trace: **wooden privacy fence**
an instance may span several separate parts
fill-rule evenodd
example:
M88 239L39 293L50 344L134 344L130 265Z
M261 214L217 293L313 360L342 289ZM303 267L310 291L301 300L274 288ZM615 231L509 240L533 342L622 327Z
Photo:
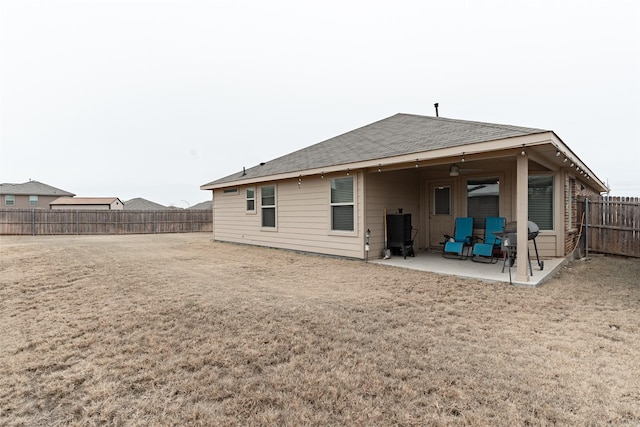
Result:
M186 233L191 232L212 232L212 210L157 210L153 211L143 210L69 210L15 209L0 209L0 235L75 235L122 234Z
M595 199L579 200L577 205L579 218L584 218L584 237L588 251L633 257L640 257L640 198L626 197L615 197L606 196Z

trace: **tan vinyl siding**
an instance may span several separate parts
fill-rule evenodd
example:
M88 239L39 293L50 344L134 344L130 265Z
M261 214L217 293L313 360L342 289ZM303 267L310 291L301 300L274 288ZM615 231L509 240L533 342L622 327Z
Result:
M370 244L370 257L378 257L384 248L384 209L389 214L396 213L401 207L404 213L412 214L412 227L420 229L421 224L420 211L420 196L419 173L415 170L402 170L381 173L373 172L366 175L366 197L367 205L365 231L368 227L371 231ZM421 243L417 240L414 246L418 247Z
M265 182L259 186L276 185L276 228L272 229L261 228L261 219L259 197L255 213L246 213L245 187L239 187L238 195L223 194L221 190L214 190L214 240L249 244L341 256L359 258L363 257L362 221L363 191L362 174L351 173L356 183L356 215L354 232L331 232L330 227L330 181L333 176L328 175L323 179L319 176L303 177L299 187L297 179L274 182Z
M34 206L30 204L29 195L14 195L14 205L10 206L5 205L5 194L0 195L1 204L0 208L30 209L49 209L49 203L59 198L59 196L48 196L38 195L38 204Z

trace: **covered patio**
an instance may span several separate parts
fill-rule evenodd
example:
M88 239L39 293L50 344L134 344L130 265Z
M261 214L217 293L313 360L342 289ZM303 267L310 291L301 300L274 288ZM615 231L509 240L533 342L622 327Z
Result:
M471 258L464 260L443 258L440 251L427 250L429 251L416 251L415 257L409 257L405 259L400 255L395 255L387 259L376 258L368 260L369 262L382 265L425 271L441 274L473 279L489 282L510 282L509 268L501 259L495 264L472 262ZM540 270L535 252L531 252L531 264L533 273L526 282L516 280L516 263L526 261L525 257L519 258L511 269L511 284L520 285L533 287L541 285L547 281L568 262L568 258L560 257L550 257L540 258L544 263L544 269ZM502 271L504 265L504 273Z

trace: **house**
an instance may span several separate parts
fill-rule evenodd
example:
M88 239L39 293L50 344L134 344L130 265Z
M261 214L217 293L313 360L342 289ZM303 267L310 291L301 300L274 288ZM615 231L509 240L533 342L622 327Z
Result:
M213 204L211 200L201 202L197 204L190 207L189 209L194 210L210 210L213 208Z
M414 248L441 248L444 234L453 234L455 217L474 217L474 234L482 236L485 216L504 216L508 222L517 221L517 247L527 246L527 220L535 222L541 229L536 241L540 256L563 257L570 253L579 235L580 220L577 216L576 197L595 195L607 191L607 187L553 131L525 127L405 114L398 114L281 157L202 185L200 189L212 191L213 209L213 234L215 240L281 248L363 259L367 257L367 239L372 257L380 254L385 246L385 213L403 212L411 215L411 226L417 230ZM528 281L527 263L518 263L516 280Z
M124 206L124 210L165 210L170 209L165 206L142 198L136 198L125 201Z
M49 209L49 203L62 196L73 197L75 194L68 192L34 180L29 181L21 184L4 183L0 184L0 200L2 200L2 208L31 209Z
M102 198L98 197L60 197L49 204L51 209L62 209L85 210L124 210L124 203L117 197L106 197Z

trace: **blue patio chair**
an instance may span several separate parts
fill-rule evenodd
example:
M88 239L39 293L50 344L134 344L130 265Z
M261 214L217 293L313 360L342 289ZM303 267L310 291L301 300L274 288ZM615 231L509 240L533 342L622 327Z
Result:
M455 258L463 260L469 257L470 250L474 241L473 232L473 218L469 217L460 217L455 219L455 228L453 236L448 235L444 235L445 239L443 250L443 258Z
M505 217L485 217L485 232L484 239L476 238L478 240L473 244L472 257L472 261L489 263L493 264L497 262L500 256L501 250L501 240L495 233L503 233L505 226Z

